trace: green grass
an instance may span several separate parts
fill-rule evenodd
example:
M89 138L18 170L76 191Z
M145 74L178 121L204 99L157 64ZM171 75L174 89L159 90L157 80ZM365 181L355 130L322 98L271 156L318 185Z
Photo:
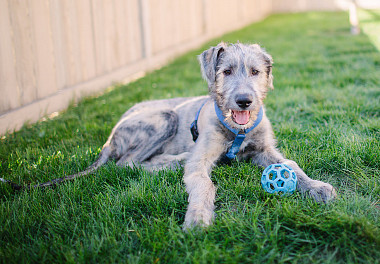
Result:
M213 180L218 187L216 202L216 221L207 231L184 233L181 229L187 203L187 196L182 179L183 171L168 171L151 174L139 169L119 168L112 161L95 174L59 186L53 189L13 192L8 186L0 185L0 263L38 262L103 263L294 263L380 263L380 257L380 87L380 53L370 39L380 34L380 12L367 13L363 26L370 25L366 35L351 36L346 13L309 13L271 16L263 21L222 37L223 41L261 43L274 58L275 89L266 99L267 113L272 122L280 149L287 157L296 161L312 178L329 182L336 187L340 198L328 205L319 205L297 193L289 197L283 198L266 194L259 184L262 169L243 163L219 167L213 172ZM0 142L0 176L20 183L39 183L83 170L94 161L113 126L123 112L135 103L142 100L200 95L207 92L206 83L202 81L196 55L206 48L217 43L219 38L177 59L170 64L129 85L117 85L108 92L98 97L85 99L53 119L26 126L18 132L4 136Z

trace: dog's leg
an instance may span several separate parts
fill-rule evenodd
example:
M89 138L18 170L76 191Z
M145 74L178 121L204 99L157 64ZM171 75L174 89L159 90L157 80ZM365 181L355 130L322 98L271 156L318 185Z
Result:
M214 135L212 140L207 140L201 136L198 139L197 143L194 148L190 157L187 161L185 165L184 181L186 186L186 190L189 195L188 199L189 203L186 214L183 228L186 229L199 225L200 226L207 226L211 224L214 216L214 202L216 189L210 178L212 168L219 157L225 150L225 146L220 143L225 141L222 139L218 140L219 135Z
M271 149L261 152L255 154L253 158L253 162L260 166L266 167L272 164L277 163L283 163L291 167L295 172L297 176L297 189L302 193L308 193L314 200L318 202L322 202L326 203L334 199L337 195L335 189L330 184L309 178L305 173L298 165L295 161L286 159L276 149L272 148Z
M321 202L326 203L334 199L337 195L337 194L333 186L327 183L309 178L305 173L298 165L295 161L286 159L281 162L290 166L295 172L297 176L297 189L302 193L307 193L308 191L309 196L313 198L317 202Z
M175 169L179 167L183 164L183 161L187 160L190 155L190 152L186 152L176 155L166 154L162 154L154 157L148 161L141 164L146 170L152 171L166 169Z

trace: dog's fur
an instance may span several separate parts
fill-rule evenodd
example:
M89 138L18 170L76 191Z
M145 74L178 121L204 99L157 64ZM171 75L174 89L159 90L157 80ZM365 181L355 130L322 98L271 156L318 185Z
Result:
M197 225L206 226L212 223L214 213L215 187L210 178L212 169L228 150L234 139L234 134L225 128L217 118L214 108L214 101L223 112L227 124L236 129L242 129L250 127L256 119L257 115L269 88L273 88L272 57L257 45L229 44L221 43L205 51L199 56L203 77L207 80L209 91L209 96L151 101L140 103L134 106L125 113L113 129L99 156L98 160L84 172L36 186L47 186L90 173L97 169L111 158L117 160L117 165L124 166L131 166L138 164L149 170L173 168L185 160L184 179L189 197L189 203L185 219L184 228L190 228ZM318 202L327 202L336 196L336 192L330 184L310 179L294 161L288 160L276 149L274 136L270 122L266 116L265 109L262 120L256 128L247 134L237 156L241 160L246 160L263 167L276 163L285 163L292 167L296 173L298 178L297 189L302 193L307 193ZM189 127L203 103L198 122L199 137L194 144ZM234 118L234 111L244 111L249 113L248 123L238 124ZM239 100L243 100L245 104L239 104Z

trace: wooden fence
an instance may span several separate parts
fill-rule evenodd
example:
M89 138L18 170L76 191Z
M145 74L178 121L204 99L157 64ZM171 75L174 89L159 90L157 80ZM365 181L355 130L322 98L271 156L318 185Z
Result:
M152 69L183 52L201 45L205 41L263 18L275 10L276 6L290 8L278 0L129 0L0 0L0 134L20 128L26 121L33 122L47 114L65 109L70 101L102 91L113 82L119 82L136 73ZM298 0L286 1L289 2L305 2ZM320 0L325 3L330 1Z

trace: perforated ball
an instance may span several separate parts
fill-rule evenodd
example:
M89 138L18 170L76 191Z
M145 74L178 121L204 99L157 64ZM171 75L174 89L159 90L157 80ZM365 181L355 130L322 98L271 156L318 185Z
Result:
M289 194L295 191L297 182L297 177L293 169L287 165L283 164L272 164L265 169L262 175L261 182L264 190L271 194L275 193L284 195L285 194Z

